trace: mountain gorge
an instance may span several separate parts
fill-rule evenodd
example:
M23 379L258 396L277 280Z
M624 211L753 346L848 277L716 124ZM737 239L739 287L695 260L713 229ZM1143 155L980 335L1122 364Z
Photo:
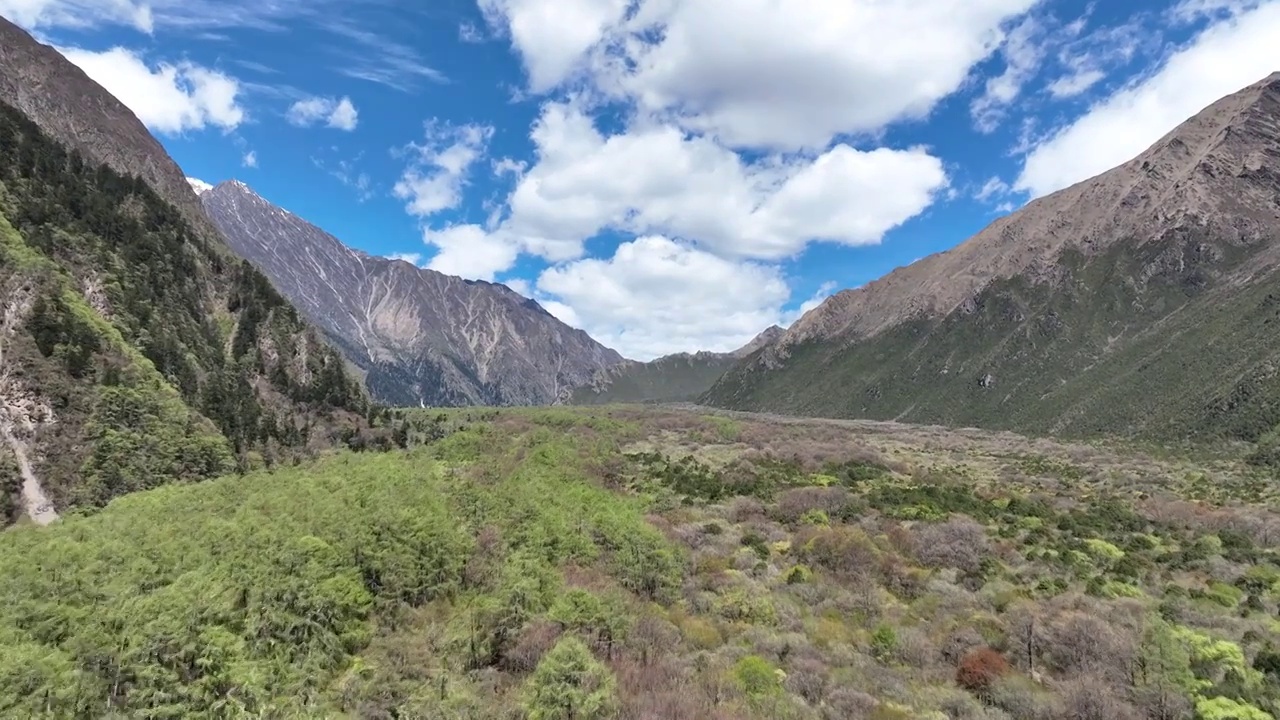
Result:
M261 198L243 183L230 180L200 194L204 207L236 253L254 263L363 372L369 392L381 402L403 406L516 405L550 404L567 390L588 381L595 372L622 362L621 356L553 317L534 301L520 296L503 285L462 279L351 249L319 228Z
M729 408L1017 429L1034 433L1133 434L1160 437L1219 436L1253 440L1280 424L1280 78L1279 73L1210 106L1131 161L1097 177L1034 201L952 250L920 260L862 288L839 293L795 323L781 339L730 370L702 399Z

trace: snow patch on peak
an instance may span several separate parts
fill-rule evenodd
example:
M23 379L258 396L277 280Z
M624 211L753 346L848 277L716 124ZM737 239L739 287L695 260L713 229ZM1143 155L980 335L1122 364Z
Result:
M202 195L206 192L213 189L214 185L199 179L191 177L186 177L187 182L188 182L197 195Z

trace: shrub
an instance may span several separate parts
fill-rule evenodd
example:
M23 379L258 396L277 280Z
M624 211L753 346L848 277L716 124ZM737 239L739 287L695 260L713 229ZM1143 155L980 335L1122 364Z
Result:
M917 535L917 557L921 563L927 566L941 568L955 568L966 573L977 573L983 566L983 561L990 556L990 548L985 528L971 519L963 517L921 527Z
M956 681L959 686L979 696L986 696L995 681L1009 673L1010 669L1008 662L999 652L989 647L982 647L967 653L961 660L957 668Z
M898 646L898 639L897 634L893 627L881 623L873 632L870 640L872 655L881 660L887 660L896 650Z
M733 674L735 681L739 687L748 697L755 699L782 693L784 674L764 659L755 655L749 655L740 659L734 666Z

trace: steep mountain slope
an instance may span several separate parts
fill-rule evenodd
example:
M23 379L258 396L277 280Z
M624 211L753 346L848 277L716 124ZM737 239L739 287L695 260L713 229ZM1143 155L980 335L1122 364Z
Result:
M48 135L91 160L105 164L121 175L140 177L164 200L176 207L195 231L208 239L214 238L214 229L202 212L198 200L188 186L181 170L132 112L52 47L37 42L22 29L0 16L0 101L16 108L33 121Z
M0 383L0 509L7 520L24 506L35 520L47 519L68 505L100 505L116 495L172 481L200 479L357 435L366 423L367 399L340 359L248 262L234 259L206 218L200 227L150 185L175 172L191 202L196 200L173 161L144 141L144 126L102 89L36 48L29 35L0 25L3 59L0 81L5 93L46 76L56 86L63 77L75 87L58 89L66 101L46 131L13 106L0 100ZM113 157L121 167L149 168L148 177L127 176L94 159ZM83 144L51 136L50 132L92 138Z
M498 284L470 281L355 251L312 224L267 202L242 183L230 180L200 195L207 212L236 252L256 264L366 375L366 385L377 400L401 406L520 405L552 403L564 389L585 382L596 370L621 362L621 356L593 341L586 333L564 325L535 303Z
M615 403L673 402L694 400L705 392L729 369L742 359L780 338L784 332L780 327L772 326L761 333L744 347L729 353L698 352L672 354L648 362L626 361L596 372L588 382L580 386L567 389L561 399L563 403L575 405L597 405Z
M796 323L780 340L729 371L702 399L714 405L795 413L979 425L1058 433L1120 432L1164 437L1213 434L1252 439L1280 423L1280 277L1280 82L1279 73L1210 106L1130 162L1097 177L1035 201L952 250L920 261L860 289L839 293Z

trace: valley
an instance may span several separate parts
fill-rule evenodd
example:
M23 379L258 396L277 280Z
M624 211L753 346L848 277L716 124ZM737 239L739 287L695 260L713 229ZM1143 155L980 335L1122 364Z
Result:
M520 130L412 117L413 139L389 148L406 103L464 86L401 45L335 20L323 32L368 46L326 75L396 93L387 113L361 115L351 97L235 80L228 71L277 72L251 60L154 62L120 45L101 52L60 45L44 32L126 23L151 39L200 27L199 42L230 41L209 3L97 4L48 0L0 21L0 719L671 720L1277 720L1280 703L1280 73L1258 76L1158 129L1165 136L1093 178L1030 188L1028 156L1018 180L961 178L927 143L881 142L889 124L798 113L786 122L810 137L770 137L774 106L680 104L676 85L638 93L644 67L708 83L708 102L757 86L829 96L816 72L774 75L789 53L717 90L711 76L752 57L721 58L690 74L655 44L695 37L647 22L688 5L641 3L609 23L539 6L548 32L596 26L601 38L570 38L526 89L499 80L502 108L528 106ZM975 63L950 92L984 92L966 104L917 97L894 116L924 126L960 107L966 142L985 143L1019 90L1028 35L1084 33L1095 10L1071 24L990 10L969 45L998 53L1008 72L978 83ZM482 2L471 21L444 23L468 53L531 39L519 7ZM1268 3L1179 3L1178 20L1238 33L1234 13L1280 12ZM327 16L324 7L269 3L232 12L268 33ZM1111 80L1083 74L1018 99L1116 109L1082 94ZM341 225L366 252L285 208L298 202L324 216L331 202L359 216ZM253 184L180 168L174 158L217 127L222 135L195 155L207 170L259 172ZM927 230L976 217L986 228L937 252ZM861 261L892 262L932 250L860 286ZM1161 75L1152 71L1115 86L1121 107ZM311 173L296 184L273 164L293 153ZM382 236L409 234L431 253L393 251ZM894 76L841 113L909 84ZM735 23L707 16L715 41L732 39ZM1072 139L1072 124L1041 138L1044 152ZM255 144L256 131L287 126L287 140ZM373 181L357 163L400 163ZM1024 121L1017 146L1046 131ZM846 28L817 19L843 48ZM714 125L750 115L737 134ZM375 137L374 161L353 146ZM947 4L950 26L970 5ZM485 70L475 56L449 66ZM603 88L586 76L616 71Z
M225 716L483 718L545 711L558 717L771 718L1017 718L1264 717L1280 708L1276 612L1280 597L1280 489L1270 475L1240 461L1231 447L1191 456L1113 442L1065 443L1000 433L860 421L810 421L677 408L403 410L410 450L387 453L341 453L304 465L120 497L98 514L0 534L0 627L0 715L74 717L104 706L121 716L181 716L216 705Z

